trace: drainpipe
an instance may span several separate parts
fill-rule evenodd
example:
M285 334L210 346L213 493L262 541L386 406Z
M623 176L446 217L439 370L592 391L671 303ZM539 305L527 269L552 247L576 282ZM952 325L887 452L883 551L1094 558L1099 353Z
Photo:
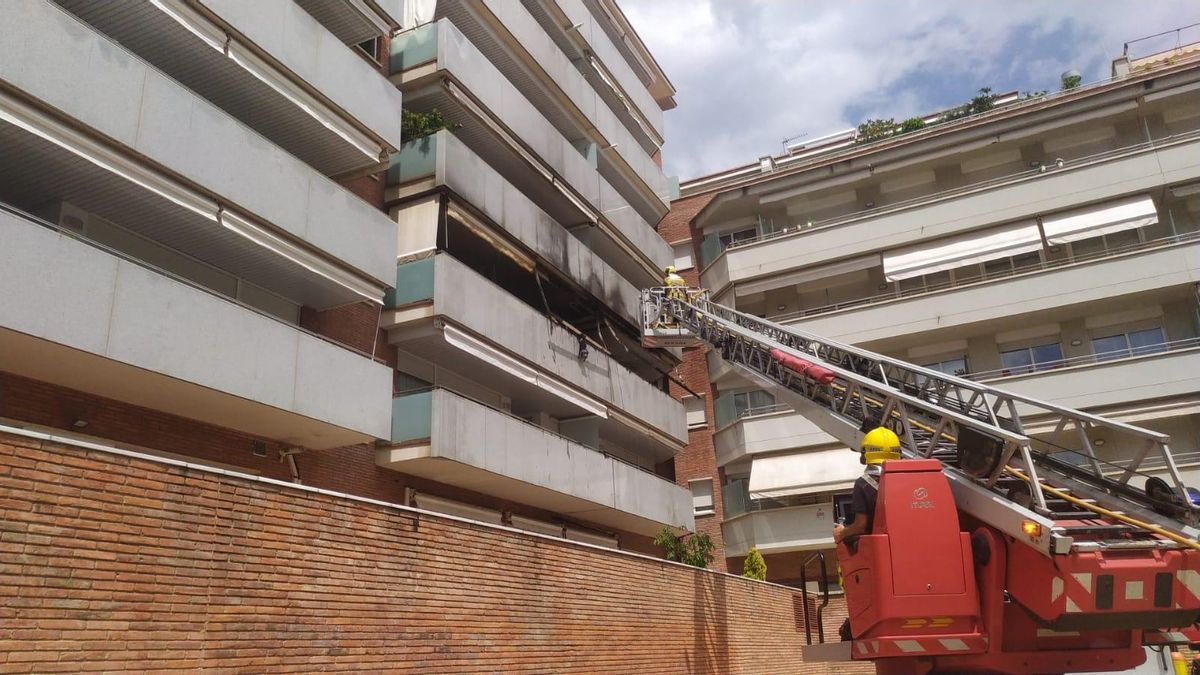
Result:
M298 466L295 459L295 455L302 453L305 449L298 446L280 450L280 462L286 461L289 468L293 483L302 484L299 472Z

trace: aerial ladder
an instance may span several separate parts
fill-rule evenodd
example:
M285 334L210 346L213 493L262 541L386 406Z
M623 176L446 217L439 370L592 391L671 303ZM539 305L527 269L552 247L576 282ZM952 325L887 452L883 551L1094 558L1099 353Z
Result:
M704 290L676 288L649 288L642 293L643 343L655 347L709 346L738 371L853 450L859 448L865 432L882 424L900 436L904 459L884 462L873 531L837 548L853 639L805 647L806 661L873 661L879 673L1052 673L1118 671L1142 664L1146 649L1194 641L1200 610L1200 493L1185 486L1171 454L1167 435L914 365L731 309L709 300ZM1117 466L1099 457L1092 441L1098 428L1133 452L1127 463ZM1153 464L1162 475L1149 476L1143 468Z

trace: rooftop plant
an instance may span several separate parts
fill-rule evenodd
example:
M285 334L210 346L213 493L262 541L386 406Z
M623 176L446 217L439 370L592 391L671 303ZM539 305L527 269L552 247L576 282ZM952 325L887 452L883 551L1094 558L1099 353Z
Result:
M953 120L967 117L991 110L995 107L995 97L990 87L983 87L966 103L946 111L934 121L926 122L922 117L913 117L896 124L895 119L870 119L858 126L854 142L858 144L870 143L879 140L908 133Z

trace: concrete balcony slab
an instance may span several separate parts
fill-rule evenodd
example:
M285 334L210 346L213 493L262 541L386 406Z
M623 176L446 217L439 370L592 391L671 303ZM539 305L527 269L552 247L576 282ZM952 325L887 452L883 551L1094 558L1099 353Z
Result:
M672 482L546 430L441 388L399 396L394 401L393 446L377 450L377 464L391 469L627 531L652 537L663 525L694 530L690 493Z
M225 298L9 211L0 209L0 286L9 300L0 304L0 369L18 375L304 447L328 448L389 438L391 368Z

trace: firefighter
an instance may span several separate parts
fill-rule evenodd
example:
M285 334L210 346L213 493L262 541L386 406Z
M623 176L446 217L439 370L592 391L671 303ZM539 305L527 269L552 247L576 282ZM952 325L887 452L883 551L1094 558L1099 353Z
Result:
M865 473L854 482L850 513L846 515L850 525L836 524L833 529L835 544L857 536L871 533L883 461L901 458L899 436L888 428L880 426L867 433L863 439L860 459L866 466Z
M668 297L687 301L686 291L687 283L681 276L677 274L675 266L667 266L664 271L664 284L668 289Z
M840 522L833 526L833 537L836 544L845 542L853 552L857 536L872 532L880 478L884 461L901 458L899 436L886 427L880 426L867 433L862 442L860 461L866 465L863 475L856 480L853 486L850 512L845 516L850 525L844 525ZM839 629L840 638L844 641L852 640L850 621L848 617ZM842 583L839 569L839 584Z

